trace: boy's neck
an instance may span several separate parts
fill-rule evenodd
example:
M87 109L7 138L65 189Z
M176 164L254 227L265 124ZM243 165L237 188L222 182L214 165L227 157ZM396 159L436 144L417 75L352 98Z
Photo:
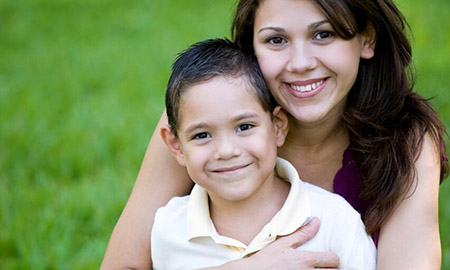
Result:
M241 201L226 201L210 197L209 205L210 209L210 215L217 231L220 235L229 237L238 240L248 246L254 238L262 229L278 212L282 207L289 193L290 188L290 184L276 176L272 175L272 179L268 179L257 193L253 196Z

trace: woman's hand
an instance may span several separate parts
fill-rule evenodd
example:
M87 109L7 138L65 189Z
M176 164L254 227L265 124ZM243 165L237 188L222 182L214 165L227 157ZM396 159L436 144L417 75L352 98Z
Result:
M302 227L292 234L288 236L279 239L270 245L248 258L252 261L253 265L258 265L257 269L303 269L326 268L337 268L339 264L339 258L335 253L327 252L308 252L295 249L298 247L307 242L314 237L318 230L320 225L319 219L314 217L308 224Z
M280 238L255 254L250 257L243 259L234 261L213 269L298 269L318 269L322 268L333 269L337 269L339 262L339 258L335 253L329 252L309 252L295 249L312 239L318 231L320 224L319 218L314 217L307 225L303 226L290 235Z

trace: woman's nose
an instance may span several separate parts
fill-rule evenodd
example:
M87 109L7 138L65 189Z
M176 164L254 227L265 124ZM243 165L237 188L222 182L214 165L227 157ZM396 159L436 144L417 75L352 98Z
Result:
M299 42L290 47L290 52L288 61L287 65L287 69L289 72L298 73L305 72L314 69L317 65L318 61L316 57L312 48L307 44Z

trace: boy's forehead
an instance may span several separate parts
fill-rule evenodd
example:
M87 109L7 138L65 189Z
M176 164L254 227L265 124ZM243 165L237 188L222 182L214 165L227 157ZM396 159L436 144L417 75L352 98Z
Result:
M191 85L184 90L181 99L179 111L180 126L186 117L190 119L192 115L201 113L214 114L218 114L229 109L229 113L233 113L232 107L236 110L243 110L252 108L264 112L263 108L256 92L250 83L242 76L236 77L217 76L211 79Z
M234 76L230 76L218 75L206 80L194 83L185 87L185 88L182 92L181 98L181 102L182 102L187 93L194 89L195 90L201 89L206 93L222 93L228 89L232 88L242 90L240 91L245 91L253 96L258 100L258 96L257 91L246 76L242 75Z
M252 87L247 76L241 75L232 76L230 75L216 75L206 80L200 81L189 86L187 87L193 87L204 84L213 84L232 85L238 87L251 89Z

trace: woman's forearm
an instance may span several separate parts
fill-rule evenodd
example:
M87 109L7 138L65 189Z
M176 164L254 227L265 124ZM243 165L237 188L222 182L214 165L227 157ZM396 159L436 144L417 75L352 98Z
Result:
M185 169L178 164L167 149L162 140L159 133L160 129L163 125L167 125L167 119L164 112L152 136L133 190L123 211L115 227L109 242L102 264L101 269L151 269L150 246L150 236L156 210L167 203L169 199L175 196L187 195L192 187L193 183L189 178Z

